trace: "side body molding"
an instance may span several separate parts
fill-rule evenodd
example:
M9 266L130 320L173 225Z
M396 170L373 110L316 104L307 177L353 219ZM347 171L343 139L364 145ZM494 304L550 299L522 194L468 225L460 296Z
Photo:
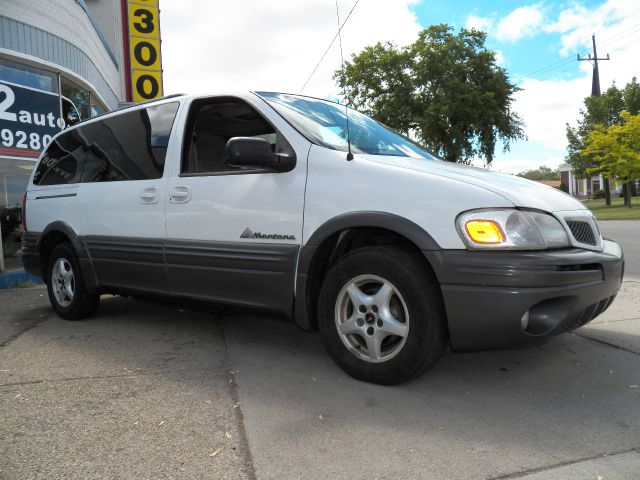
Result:
M442 250L437 242L420 226L408 219L388 212L372 211L361 211L342 214L329 220L317 228L300 251L296 279L296 294L294 302L294 322L303 329L310 330L315 328L315 302L310 298L309 285L309 273L314 265L318 249L326 239L340 232L355 228L364 227L384 229L398 234L410 241L418 248L423 251L431 251Z

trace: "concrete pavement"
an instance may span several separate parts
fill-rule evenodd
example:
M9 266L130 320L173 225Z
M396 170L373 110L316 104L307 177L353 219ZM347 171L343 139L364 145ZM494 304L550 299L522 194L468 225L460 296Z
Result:
M576 335L562 335L543 347L525 350L446 355L433 371L411 383L388 388L358 382L341 373L326 356L317 337L303 333L286 324L267 323L250 318L225 323L231 356L238 374L240 397L256 473L259 479L296 478L405 478L454 479L519 478L530 473L532 478L619 479L637 479L629 473L640 460L640 355L640 316L637 309L628 309L636 300L616 303L598 325L581 329ZM605 339L610 325L622 318L633 318L625 323L627 330ZM625 285L624 296L637 296L639 284ZM621 342L631 348L621 349L608 342Z
M465 354L447 353L433 371L411 383L390 388L360 383L343 374L324 353L318 337L277 319L245 314L224 315L117 297L105 297L95 318L82 322L63 322L50 311L43 287L0 292L2 344L0 362L0 478L209 478L308 479L319 478L442 479L507 478L556 479L633 479L640 459L640 282L628 281L610 310L592 324L535 349Z
M0 292L0 331L4 332L0 351L0 479L129 479L187 478L252 479L254 474L246 439L233 375L229 371L224 333L218 315L184 310L174 306L105 296L96 315L86 322L61 321L50 309L44 288L36 288ZM16 337L18 326L27 331Z

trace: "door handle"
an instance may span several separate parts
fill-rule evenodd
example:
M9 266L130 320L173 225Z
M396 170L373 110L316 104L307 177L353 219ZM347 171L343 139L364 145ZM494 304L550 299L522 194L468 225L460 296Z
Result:
M158 202L158 187L147 187L142 190L139 196L141 203L146 204L154 204Z
M191 191L190 187L186 186L175 186L173 190L171 191L169 199L171 203L188 203L191 199Z

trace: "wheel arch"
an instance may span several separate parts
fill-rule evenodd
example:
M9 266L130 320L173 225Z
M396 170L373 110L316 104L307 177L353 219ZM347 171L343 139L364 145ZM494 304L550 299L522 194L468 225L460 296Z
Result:
M59 221L55 221L48 225L43 231L38 242L37 249L39 253L43 277L46 283L47 268L50 255L54 248L61 243L67 242L71 244L78 258L83 274L84 279L88 290L96 290L96 278L94 270L85 246L73 228L65 222Z
M392 242L400 242L419 255L425 266L433 272L430 263L420 252L442 249L425 229L408 219L388 212L364 211L340 215L329 220L317 228L302 247L299 254L293 316L296 324L306 330L315 330L317 326L316 312L317 308L317 297L324 278L331 265L349 251L367 245L383 245Z

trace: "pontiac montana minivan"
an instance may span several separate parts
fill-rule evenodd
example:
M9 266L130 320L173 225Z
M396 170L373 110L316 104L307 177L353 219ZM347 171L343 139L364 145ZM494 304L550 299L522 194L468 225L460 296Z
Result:
M367 381L391 385L414 377L435 365L448 344L455 351L511 347L539 343L554 335L575 329L594 319L612 303L623 279L623 254L618 244L603 239L593 214L578 201L556 189L516 177L440 161L413 142L354 110L321 99L278 93L260 92L211 96L175 96L117 111L79 124L58 134L41 156L24 197L23 258L27 271L44 279L53 308L61 318L76 320L92 315L102 293L171 296L280 311L304 329L318 330L329 355L349 375Z

